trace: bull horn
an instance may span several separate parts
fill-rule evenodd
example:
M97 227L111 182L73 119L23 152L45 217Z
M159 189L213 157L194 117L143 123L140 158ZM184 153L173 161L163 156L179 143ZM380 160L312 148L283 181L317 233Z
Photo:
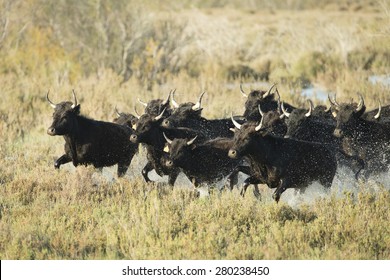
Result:
M166 108L166 106L159 115L154 118L156 122L157 121L160 120L163 116L165 112Z
M237 129L241 129L241 124L240 124L236 121L234 120L233 115L231 112L231 119L234 125Z
M308 100L309 104L309 110L305 115L305 117L310 117L312 113L313 109L314 105L313 107L313 102L310 100Z
M240 82L240 91L243 96L247 98L248 96L244 91L242 87L242 85Z
M284 107L284 103L282 100L281 104L281 108L284 116L285 115L288 119L291 113L288 113Z
M379 105L377 114L373 117L376 119L379 119L380 117L381 112L382 108L381 103L379 100Z
M122 115L121 114L118 110L116 106L115 107L115 111L118 117Z
M78 104L78 103L76 95L74 89L72 89L73 99L74 97L74 104L70 107L75 108Z
M272 84L271 86L265 94L264 93L262 97L264 98L270 95L271 94L271 90L276 86L276 83Z
M333 101L332 98L330 96L329 92L328 95L328 99L331 104L332 105L336 107L337 108L341 107L340 106L340 104L336 101L336 97L334 95L333 97Z
M278 102L280 102L280 95L277 88L275 88L275 93L277 94L278 98Z
M188 141L187 141L186 145L187 143L187 147L188 146L192 145L198 136L197 134L194 138Z
M255 131L257 132L258 131L262 128L264 118L262 118L258 126L255 127Z
M137 109L135 105L134 108L135 115L139 120L140 116L140 115L137 111Z
M144 106L146 107L147 105L147 103L142 101L138 98L138 102Z
M53 103L49 98L49 94L50 90L48 90L46 97L47 101L50 103L51 107L55 109L57 105L58 104Z
M174 108L178 108L179 106L179 105L174 99L174 94L176 90L177 89L174 89L171 95L171 101Z
M172 140L167 137L164 131L163 134L163 135L168 144L172 145L170 144L172 144Z
M264 113L261 109L261 107L259 103L258 108L259 112L262 118L263 118L264 114Z
M197 103L196 104L192 106L192 110L196 111L200 109L201 109L201 103L204 93L205 95L205 90L204 92L202 92L199 98Z
M359 93L360 100L358 106L356 110L356 112L360 112L363 108L364 104L364 100L362 95L360 94Z
M161 104L165 106L166 105L167 105L170 99L172 92L172 90L171 90L168 95L167 99Z

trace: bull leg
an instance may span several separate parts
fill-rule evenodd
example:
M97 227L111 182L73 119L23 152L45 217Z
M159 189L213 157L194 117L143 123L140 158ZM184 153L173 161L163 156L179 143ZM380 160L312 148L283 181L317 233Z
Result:
M280 182L280 184L275 191L272 197L273 197L274 200L278 203L280 199L282 193L287 189L288 185L288 181L286 180L281 179Z
M259 190L258 184L254 184L254 188L253 193L256 198L260 200L261 198L261 194Z
M148 177L148 173L152 170L154 169L151 162L148 162L142 170L142 175L147 183L151 182L151 181Z
M57 169L61 168L60 167L60 165L62 165L72 161L72 159L66 154L63 155L55 161L54 166Z
M227 181L225 184L225 188L227 185L231 191L236 184L237 186L238 180L238 173L241 172L245 174L250 175L251 170L249 166L237 166L232 173L228 176Z
M253 184L255 185L263 183L265 183L256 176L250 176L245 180L240 193L242 197L243 196L244 196L249 185Z
M117 176L119 177L123 177L126 173L129 167L130 163L130 161L129 161L122 163L118 163Z
M180 172L180 170L176 168L172 170L168 176L168 183L170 186L174 186L174 184Z

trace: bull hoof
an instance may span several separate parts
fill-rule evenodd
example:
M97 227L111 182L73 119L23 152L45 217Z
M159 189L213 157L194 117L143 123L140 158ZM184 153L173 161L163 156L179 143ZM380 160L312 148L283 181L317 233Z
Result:
M272 195L272 197L276 202L277 203L278 203L280 199L280 195L275 193Z
M54 163L54 168L57 169L61 168L60 167L60 164L57 162Z

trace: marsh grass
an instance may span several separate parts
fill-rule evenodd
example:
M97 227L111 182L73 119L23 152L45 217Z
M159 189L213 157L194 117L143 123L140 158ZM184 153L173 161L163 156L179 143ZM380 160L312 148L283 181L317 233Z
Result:
M258 201L250 190L243 199L236 188L231 192L213 188L210 195L197 196L188 180L182 178L175 188L166 187L164 178L153 184L145 184L140 172L145 162L145 153L141 148L125 178L116 179L116 167L105 168L101 174L91 167L65 165L59 170L53 169L53 161L63 153L63 138L47 136L46 130L51 124L52 111L44 96L49 89L52 101L71 100L71 90L75 89L84 115L101 120L112 120L115 116L114 106L124 113L143 110L137 99L165 98L170 90L177 88L177 102L195 101L200 93L205 90L203 115L208 118L221 118L242 113L245 99L239 93L239 83L276 82L283 99L298 106L306 105L299 91L308 84L319 84L336 93L339 101L350 100L359 92L363 94L370 109L376 107L378 98L385 104L390 104L389 88L382 85L369 83L369 75L389 75L389 5L384 1L377 8L368 1L317 3L323 10L310 10L314 1L288 1L292 6L282 9L278 1L264 9L253 4L257 1L212 1L181 2L166 1L167 7L156 9L152 1L142 5L136 1L98 2L91 1L73 2L67 6L51 5L50 1L3 1L0 13L0 82L1 86L0 121L0 259L390 259L389 179L385 176L378 182L361 183L342 176L337 177L330 193L323 192L320 186L312 186L308 193L297 196L287 190L279 204L271 200L272 191L261 185L262 198ZM136 4L136 10L130 10L131 4ZM81 20L86 29L79 29Z

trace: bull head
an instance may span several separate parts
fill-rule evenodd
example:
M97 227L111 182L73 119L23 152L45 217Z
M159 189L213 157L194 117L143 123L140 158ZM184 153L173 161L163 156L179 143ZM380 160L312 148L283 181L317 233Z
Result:
M74 89L72 89L73 99L74 97L74 102L71 107L72 109L75 108L78 104L77 98L75 93ZM52 108L56 108L58 104L53 103L49 98L49 94L50 90L48 90L46 97L46 98L50 104Z

